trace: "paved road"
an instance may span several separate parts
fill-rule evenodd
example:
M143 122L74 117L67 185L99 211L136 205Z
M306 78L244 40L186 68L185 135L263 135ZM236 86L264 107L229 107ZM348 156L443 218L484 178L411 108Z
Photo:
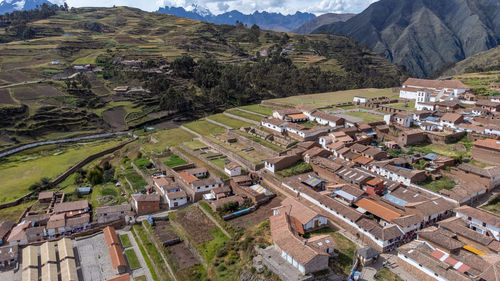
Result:
M141 266L142 267L134 270L131 270L131 274L134 279L140 276L145 276L147 280L148 281L154 281L154 280L150 272L146 262L140 250L136 241L130 231L118 230L117 229L117 234L120 235L125 234L128 236L132 246L128 248L132 248L136 254L137 257Z

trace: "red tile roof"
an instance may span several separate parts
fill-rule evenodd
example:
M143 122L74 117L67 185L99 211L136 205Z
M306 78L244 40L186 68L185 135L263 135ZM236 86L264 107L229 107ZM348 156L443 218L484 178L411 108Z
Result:
M355 202L355 205L387 221L392 221L392 220L401 216L401 214L390 208L389 207L370 199L364 198L361 199Z

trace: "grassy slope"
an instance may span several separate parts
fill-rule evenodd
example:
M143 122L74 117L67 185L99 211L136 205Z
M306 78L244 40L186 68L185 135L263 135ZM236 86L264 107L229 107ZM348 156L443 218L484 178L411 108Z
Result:
M328 106L331 105L348 102L352 102L354 96L373 97L387 96L391 97L396 95L393 94L391 89L359 89L357 90L350 90L316 94L290 97L270 100L270 101L284 104L295 105L303 104L318 107Z
M99 152L117 145L121 141L109 141L105 142L85 143L77 145L73 145L65 149L58 149L50 151L37 153L30 155L28 151L20 155L15 155L8 158L0 163L0 178L2 178L2 184L0 188L1 193L0 198L0 202L6 202L17 198L27 193L30 185L38 181L43 177L54 178L78 162L84 159L90 155Z

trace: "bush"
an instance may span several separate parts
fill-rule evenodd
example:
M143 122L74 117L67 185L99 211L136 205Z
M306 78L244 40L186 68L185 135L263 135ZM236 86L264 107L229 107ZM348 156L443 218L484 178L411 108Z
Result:
M88 172L86 177L90 184L95 185L102 183L104 178L103 177L103 172L101 168L97 166L96 166L93 168Z

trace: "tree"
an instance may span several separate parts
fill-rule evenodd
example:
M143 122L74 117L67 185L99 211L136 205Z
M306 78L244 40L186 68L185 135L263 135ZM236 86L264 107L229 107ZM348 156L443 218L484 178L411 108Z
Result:
M196 64L191 56L183 55L182 57L178 58L172 62L171 67L175 75L176 75L182 78L191 78L193 74L194 68Z
M103 182L103 171L98 166L94 166L87 174L86 177L90 184L95 185L99 184Z
M259 40L260 34L260 27L257 25L255 24L254 23L250 29L250 37L251 41L256 42L260 41Z

